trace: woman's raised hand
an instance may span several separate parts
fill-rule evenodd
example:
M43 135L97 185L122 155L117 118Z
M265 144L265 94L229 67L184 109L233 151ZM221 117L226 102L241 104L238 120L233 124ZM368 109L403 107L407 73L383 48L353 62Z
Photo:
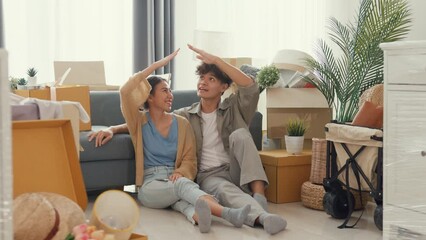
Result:
M160 60L156 62L159 65L156 67L162 67L168 64L178 53L180 49L180 48L174 51L174 52Z
M197 48L189 44L187 44L189 49L190 49L196 53L197 55L196 57L202 61L207 64L214 64L216 60L218 57L209 53L208 53L203 50Z

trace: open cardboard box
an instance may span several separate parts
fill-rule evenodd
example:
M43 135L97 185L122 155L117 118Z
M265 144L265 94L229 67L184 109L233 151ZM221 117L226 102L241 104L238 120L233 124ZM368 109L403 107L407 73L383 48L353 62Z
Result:
M119 90L120 86L116 85L106 85L106 79L105 72L104 61L54 61L54 69L55 79L63 79L63 85L84 85L88 86L90 90L97 91L102 91ZM68 73L68 68L70 70Z
M268 88L266 94L267 122L267 134L268 138L282 140L286 132L286 125L290 119L296 118L305 119L308 125L308 128L305 134L304 149L311 149L312 145L311 138L325 138L325 133L324 129L325 125L331 121L332 117L332 112L325 98L319 90L314 88ZM285 143L281 140L281 148L285 148Z
M36 120L34 121L13 121L12 126L13 183L13 188L14 197L27 192L51 192L63 195L74 201L84 210L87 205L87 196L76 148L70 120Z
M22 90L15 90L14 93L21 96L25 97L36 98L46 100L51 100L52 91L55 91L54 95L56 96L55 101L70 101L79 102L85 110L89 116L91 115L90 104L90 96L89 87L84 85L66 86L57 86L54 90L49 87L46 87L42 89ZM79 127L80 131L91 131L91 122L85 123L81 122Z

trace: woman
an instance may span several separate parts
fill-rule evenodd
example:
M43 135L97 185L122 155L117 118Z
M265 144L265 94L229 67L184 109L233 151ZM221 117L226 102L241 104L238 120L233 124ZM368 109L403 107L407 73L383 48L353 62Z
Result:
M194 134L188 121L184 118L170 112L173 98L168 82L159 76L148 76L157 69L166 65L176 56L179 50L156 62L147 68L131 77L120 89L121 107L127 125L127 129L110 128L111 134L125 131L130 133L135 150L136 160L136 185L140 187L138 197L144 206L152 208L165 208L170 206L174 209L183 213L193 224L198 223L200 232L204 233L209 231L211 223L211 214L225 219L237 227L242 226L250 210L250 204L238 209L224 207L218 204L215 198L200 190L198 185L192 180L196 177L197 165ZM96 136L98 145L99 137L97 132L90 136L90 140ZM143 103L145 110L139 110Z

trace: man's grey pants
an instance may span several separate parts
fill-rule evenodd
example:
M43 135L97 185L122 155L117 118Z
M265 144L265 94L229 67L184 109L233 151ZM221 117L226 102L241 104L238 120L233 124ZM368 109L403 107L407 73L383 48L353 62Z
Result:
M216 168L198 172L197 180L202 190L216 197L223 206L228 207L237 208L242 207L248 204L251 205L251 210L245 222L245 225L254 226L256 218L261 214L266 212L258 202L253 198L248 184L255 180L262 180L267 186L268 182L260 157L253 140L248 130L241 128L234 131L229 137L230 143L230 153L231 161L229 165L224 165Z

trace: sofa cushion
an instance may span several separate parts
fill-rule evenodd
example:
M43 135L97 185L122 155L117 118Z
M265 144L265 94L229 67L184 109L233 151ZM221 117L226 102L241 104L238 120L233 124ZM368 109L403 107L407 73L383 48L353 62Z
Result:
M90 93L91 121L92 125L107 126L116 125L124 123L125 121L122 115L120 105L120 96L118 91L91 91Z
M133 145L129 134L116 134L109 142L104 145L100 147L95 148L95 139L90 142L88 140L88 135L92 132L87 131L85 132L80 132L80 144L83 149L80 153L80 162L95 161L113 160L128 159L134 159L135 157ZM96 131L107 128L105 126L92 126L92 131Z

